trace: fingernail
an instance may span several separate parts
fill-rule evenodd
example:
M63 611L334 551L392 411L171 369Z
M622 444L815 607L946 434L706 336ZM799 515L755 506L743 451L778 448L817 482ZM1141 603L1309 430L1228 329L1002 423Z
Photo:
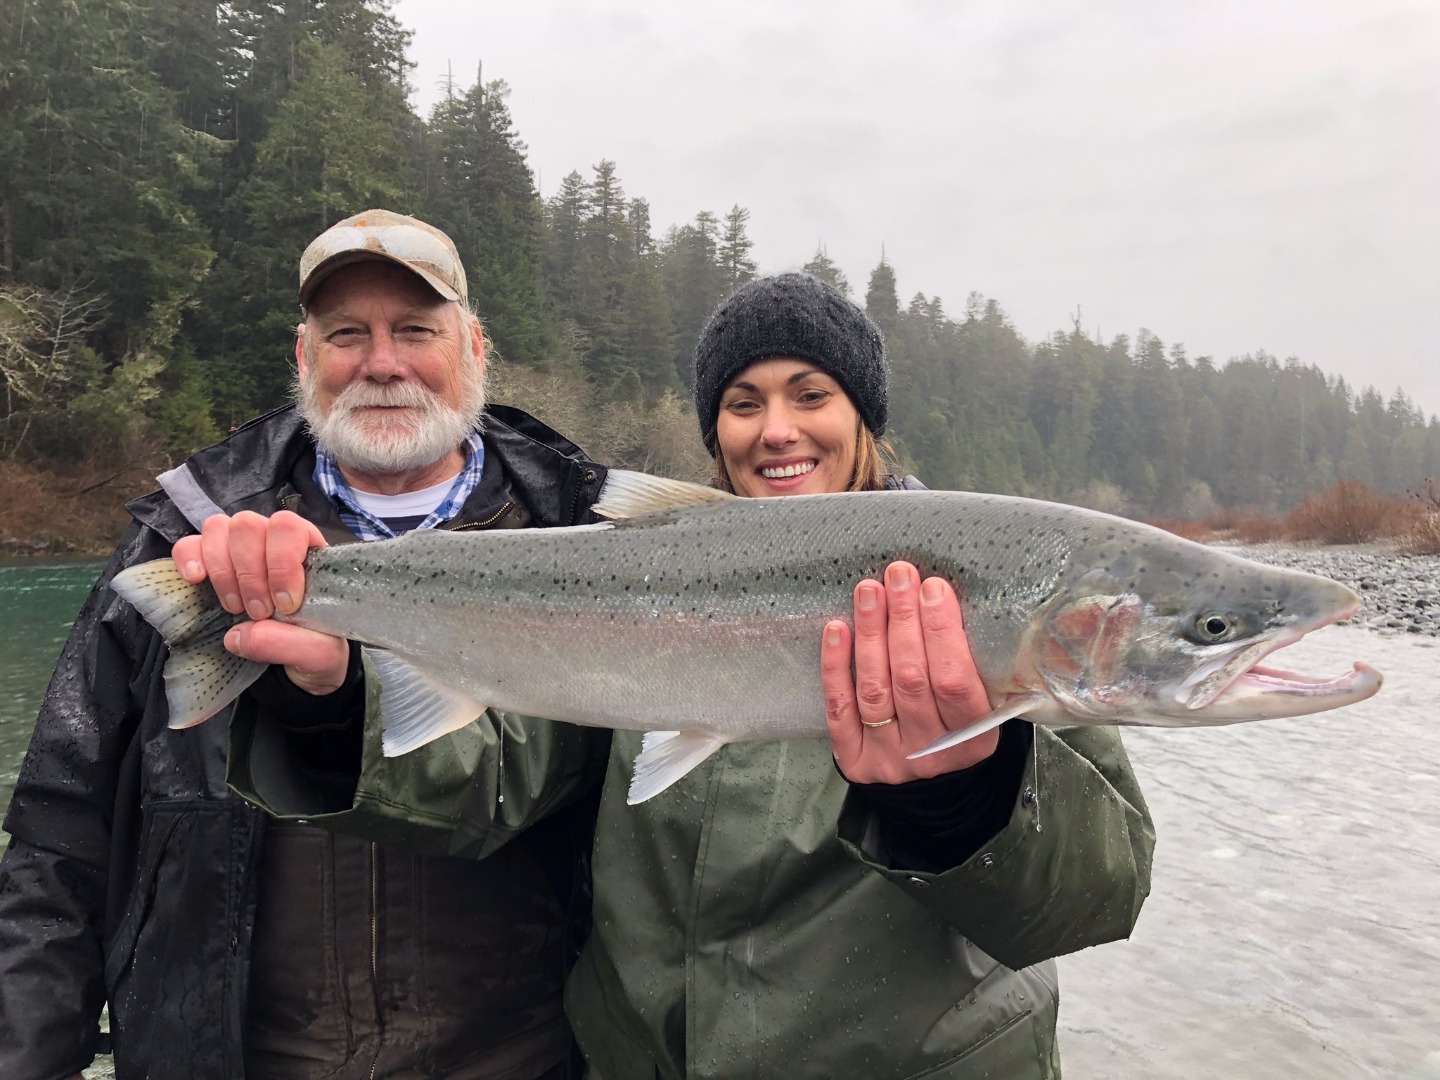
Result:
M877 605L877 590L873 585L867 584L860 587L857 599L857 605L861 610L868 611L874 610Z
M827 624L825 632L825 643L830 646L836 646L840 644L841 636L839 628L834 624Z
M202 565L198 561L192 560L184 564L183 574L188 581L196 582L202 578L204 573Z
M246 606L246 610L253 619L263 619L269 614L264 603L257 599L248 602Z
M226 610L233 614L237 614L244 610L239 594L229 593L222 598L222 603Z
M932 578L923 582L921 588L921 601L927 605L936 605L942 602L944 591L941 583L938 579Z
M240 642L241 635L239 627L237 626L231 628L226 634L224 640L224 644L227 650L232 652L237 652Z
M277 610L284 613L288 614L292 612L294 608L290 594L284 591L279 591L274 594Z
M891 564L886 571L886 583L888 587L897 591L907 589L911 584L910 575L905 569Z

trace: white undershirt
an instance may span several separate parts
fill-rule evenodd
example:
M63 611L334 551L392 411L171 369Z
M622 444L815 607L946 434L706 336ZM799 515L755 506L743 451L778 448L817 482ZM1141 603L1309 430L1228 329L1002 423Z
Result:
M455 483L453 476L435 485L394 495L389 495L367 492L351 486L351 496L361 509L380 520L425 517L437 508Z

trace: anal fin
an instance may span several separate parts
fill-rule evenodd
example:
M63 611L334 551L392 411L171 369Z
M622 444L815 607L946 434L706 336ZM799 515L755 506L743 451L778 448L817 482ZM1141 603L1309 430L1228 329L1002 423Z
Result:
M637 756L627 798L628 805L636 805L662 792L686 775L724 745L724 740L712 734L698 731L651 731L644 735L641 753Z

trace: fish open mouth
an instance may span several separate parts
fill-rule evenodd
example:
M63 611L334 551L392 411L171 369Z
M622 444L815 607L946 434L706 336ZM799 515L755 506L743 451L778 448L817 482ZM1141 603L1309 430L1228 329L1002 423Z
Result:
M1240 650L1199 682L1186 704L1196 718L1221 723L1234 719L1263 719L1307 714L1345 706L1368 698L1379 690L1383 681L1380 672L1368 663L1356 661L1350 671L1335 675L1315 675L1263 664L1259 661L1305 636L1302 632L1291 631Z
M1324 709L1340 707L1368 698L1380 689L1383 680L1380 672L1368 663L1357 661L1349 672L1332 676L1312 675L1258 664L1243 672L1220 696L1214 704L1225 705L1238 698L1246 703L1246 711L1262 717L1292 715L1282 707L1287 701L1299 705L1304 712L1314 711L1315 698L1325 701ZM1272 700L1277 708L1260 710L1255 707Z

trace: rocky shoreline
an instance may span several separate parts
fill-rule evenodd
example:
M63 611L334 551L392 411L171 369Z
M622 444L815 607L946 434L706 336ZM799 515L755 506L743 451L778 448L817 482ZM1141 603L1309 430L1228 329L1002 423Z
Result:
M1344 625L1358 625L1385 633L1409 633L1440 638L1440 556L1399 554L1390 545L1363 545L1340 547L1314 547L1271 543L1254 545L1216 545L1260 562L1317 573L1348 585L1363 596L1363 608Z

